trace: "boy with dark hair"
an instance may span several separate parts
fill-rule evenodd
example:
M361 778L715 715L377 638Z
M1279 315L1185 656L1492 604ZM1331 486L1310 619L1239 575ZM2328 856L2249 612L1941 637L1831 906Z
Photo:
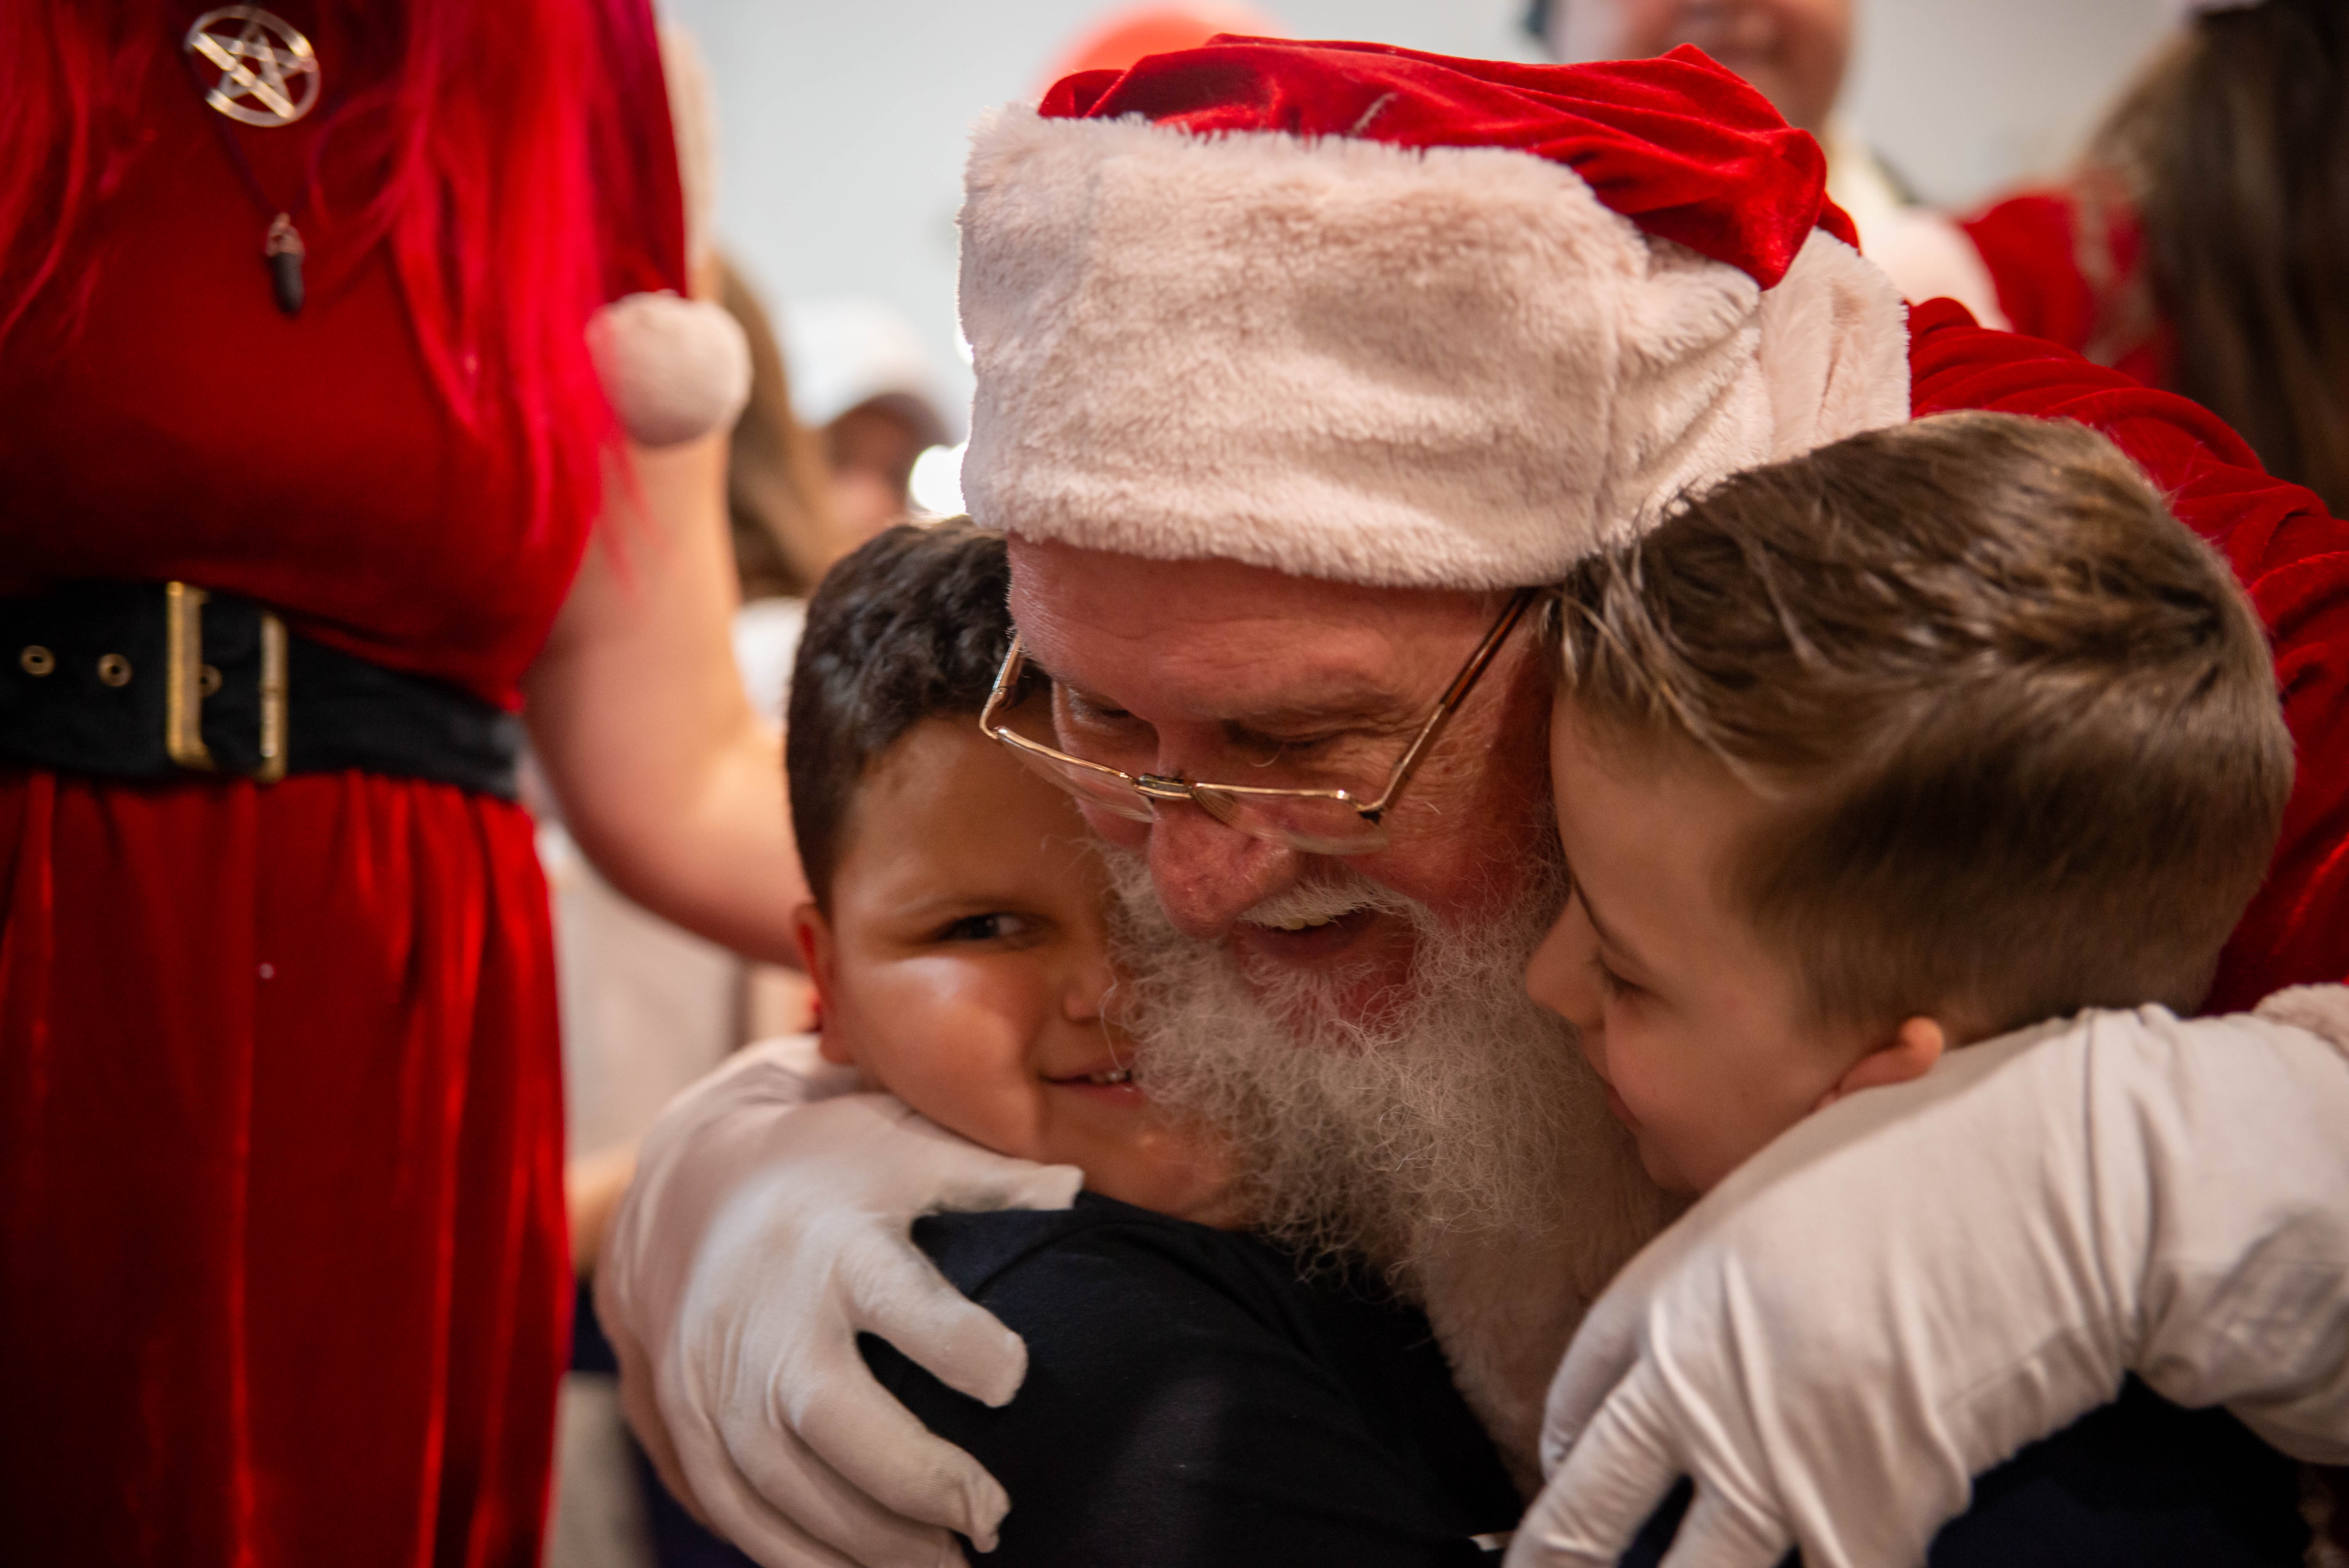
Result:
M1424 1317L1355 1271L1306 1272L1296 1256L1250 1234L1216 1139L1163 1112L1133 1080L1133 1048L1105 1006L1117 979L1110 965L1105 876L1073 802L979 728L1010 635L1003 539L960 521L885 532L835 566L812 600L792 687L787 746L794 827L815 900L798 911L801 943L821 1000L821 1054L944 1129L1003 1154L1082 1169L1086 1189L1070 1210L939 1213L915 1222L915 1240L947 1277L1027 1342L1027 1380L999 1409L950 1389L874 1336L861 1339L866 1362L923 1423L978 1458L1015 1499L988 1563L1206 1568L1260 1562L1435 1566L1484 1560L1475 1534L1506 1532L1521 1505L1489 1441L1457 1393ZM873 1095L876 1114L909 1115L886 1096ZM1031 706L1015 722L1049 724Z
M1569 1018L1652 1178L1671 1191L1705 1193L1795 1123L1846 1094L1922 1077L1949 1048L2024 1030L2039 1052L2095 1026L2098 1008L2137 1008L2158 1027L2201 1002L2226 937L2262 877L2279 831L2293 764L2261 624L2222 562L2178 522L2126 456L2081 425L1960 413L1864 434L1723 481L1645 535L1583 562L1561 586L1563 674L1550 739L1558 826L1575 891L1526 975L1534 996ZM2188 1414L2132 1382L2120 1400L1977 1482L1974 1509L1942 1532L1931 1561L2295 1563L2305 1544L2291 1466L2219 1409ZM1516 1561L1545 1562L1529 1537Z

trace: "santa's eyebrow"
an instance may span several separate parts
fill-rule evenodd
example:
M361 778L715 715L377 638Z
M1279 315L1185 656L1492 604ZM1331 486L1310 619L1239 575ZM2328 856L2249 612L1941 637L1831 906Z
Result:
M1237 734L1268 738L1280 729L1307 730L1355 726L1388 727L1413 722L1432 701L1404 696L1381 686L1365 684L1334 685L1329 692L1276 706L1205 717ZM1051 682L1071 699L1093 707L1124 711L1120 705L1078 682L1053 674L1040 662L1030 659L1030 668Z
M1282 728L1300 729L1366 724L1380 726L1407 721L1417 715L1410 700L1386 690L1359 688L1310 701L1292 703L1276 708L1254 710L1219 719L1227 728L1256 733Z

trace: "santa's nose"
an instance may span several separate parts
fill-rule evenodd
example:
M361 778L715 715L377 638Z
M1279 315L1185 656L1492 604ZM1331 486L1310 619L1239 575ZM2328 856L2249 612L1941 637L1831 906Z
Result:
M1294 882L1300 858L1295 851L1224 826L1195 807L1179 803L1163 807L1149 831L1148 861L1157 896L1171 922L1186 935L1205 941L1222 938L1244 912Z

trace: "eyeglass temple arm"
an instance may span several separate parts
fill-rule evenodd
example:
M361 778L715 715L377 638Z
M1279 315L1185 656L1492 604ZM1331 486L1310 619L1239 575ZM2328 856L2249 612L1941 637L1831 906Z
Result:
M1012 643L978 722L981 734L990 739L1066 766L1079 767L1103 777L1119 780L1140 789L1140 780L1122 770L1063 753L1019 734L997 718L998 710L1014 690L1025 664L1024 651L1015 629Z
M1359 808L1359 813L1374 823L1409 780L1421 759L1485 671L1504 642L1541 592L1538 588L1519 589L1498 620L1440 698L1435 710L1404 753L1378 800Z
M981 733L993 738L999 726L997 721L999 711L1024 671L1025 656L1020 638L1015 628L1008 651L980 716Z

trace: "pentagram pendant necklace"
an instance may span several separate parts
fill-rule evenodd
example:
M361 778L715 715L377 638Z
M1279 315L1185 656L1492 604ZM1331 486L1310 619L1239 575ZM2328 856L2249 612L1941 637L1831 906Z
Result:
M303 119L317 105L321 88L320 67L310 41L284 19L259 6L238 5L208 11L191 25L182 41L183 51L210 107L234 122L266 128L288 126ZM286 316L298 315L305 298L303 263L306 250L293 220L316 183L316 148L311 176L293 207L281 206L268 200L243 150L227 126L213 122L248 191L263 210L274 213L264 232L262 253L270 273L275 304ZM207 67L218 70L217 79L207 81Z

